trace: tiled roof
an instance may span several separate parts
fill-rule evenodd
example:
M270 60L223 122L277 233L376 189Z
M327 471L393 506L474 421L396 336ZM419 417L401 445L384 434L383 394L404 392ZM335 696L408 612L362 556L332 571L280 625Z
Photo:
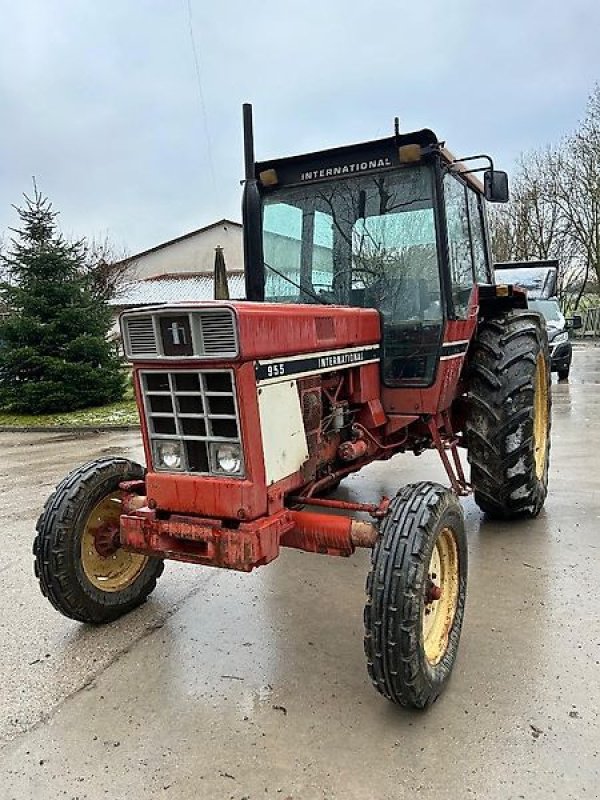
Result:
M117 295L108 302L111 306L126 307L150 305L177 302L210 300L214 299L212 274L200 275L190 275L154 277L150 280L137 281L124 285ZM244 299L245 293L244 274L239 272L227 274L230 299Z

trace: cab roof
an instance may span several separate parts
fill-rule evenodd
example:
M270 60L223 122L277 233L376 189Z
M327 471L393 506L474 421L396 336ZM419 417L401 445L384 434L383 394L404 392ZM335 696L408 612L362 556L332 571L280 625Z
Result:
M448 165L453 164L456 173L468 173L463 175L476 191L483 194L483 187L480 181L446 149L444 142L429 128L416 131L359 143L286 157L255 162L255 177L264 186L285 186L298 185L353 175L377 173L387 169L418 162L437 152Z

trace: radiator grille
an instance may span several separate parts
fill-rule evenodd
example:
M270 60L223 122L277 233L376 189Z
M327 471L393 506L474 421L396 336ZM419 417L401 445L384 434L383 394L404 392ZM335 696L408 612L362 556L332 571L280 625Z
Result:
M135 312L125 314L122 321L124 342L126 355L131 358L200 358L222 359L233 358L238 355L238 341L236 320L233 311L228 308L208 308L197 310L189 310L172 307L146 315Z
M237 342L233 314L227 310L203 313L199 315L201 335L204 354L215 356L233 356L237 354Z
M131 318L127 322L128 350L129 354L136 357L145 356L156 356L159 354L152 316L146 317L137 317Z
M217 449L219 445L228 443L240 445L240 462L241 458L241 444L239 424L239 417L233 372L229 370L205 370L201 371L145 371L141 375L148 434L151 442L155 469L165 471L175 471L243 478L243 463L235 474L225 473L219 466L217 459ZM181 465L174 469L161 465L157 456L159 445L164 442L179 443L182 458Z

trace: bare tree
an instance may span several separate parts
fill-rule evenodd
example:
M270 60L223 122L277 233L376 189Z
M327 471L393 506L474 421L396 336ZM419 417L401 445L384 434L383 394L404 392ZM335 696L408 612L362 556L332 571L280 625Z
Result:
M506 208L496 210L492 217L493 243L497 260L525 260L554 258L564 250L566 232L564 219L555 201L557 177L557 164L560 158L560 152L547 147L521 156L511 190L511 200Z
M497 206L492 206L488 208L488 228L493 261L500 262L515 260L515 250L512 218L509 210L510 206L508 208Z
M130 259L126 250L117 248L106 235L104 238L95 238L85 241L85 271L91 279L92 290L95 296L103 300L109 300L128 282L135 280L136 276L136 263Z
M596 285L600 282L600 84L597 84L589 98L585 116L575 133L564 141L557 167L557 176L555 202L565 222L568 239L578 256L578 281L580 285L573 305L576 310L591 277Z
M547 147L522 156L513 183L510 202L507 207L493 210L489 217L494 258L498 261L522 261L557 258L559 262L557 296L562 305L577 308L588 282L590 258L582 233L585 226L579 218L587 213L587 196L590 186L578 187L580 165L573 162L573 141L581 136L579 130L572 139L566 139L557 147Z

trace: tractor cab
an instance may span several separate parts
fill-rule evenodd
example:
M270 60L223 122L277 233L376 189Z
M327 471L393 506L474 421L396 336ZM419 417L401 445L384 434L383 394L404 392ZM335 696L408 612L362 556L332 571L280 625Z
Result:
M431 130L425 130L310 154L254 163L249 109L246 118L247 177L243 201L248 299L282 303L310 303L378 309L382 325L381 376L386 387L428 386L434 381L447 320L465 320L472 316L476 301L474 285L493 283L483 199L503 201L507 195L505 173L487 169L484 187L463 162L456 161Z

